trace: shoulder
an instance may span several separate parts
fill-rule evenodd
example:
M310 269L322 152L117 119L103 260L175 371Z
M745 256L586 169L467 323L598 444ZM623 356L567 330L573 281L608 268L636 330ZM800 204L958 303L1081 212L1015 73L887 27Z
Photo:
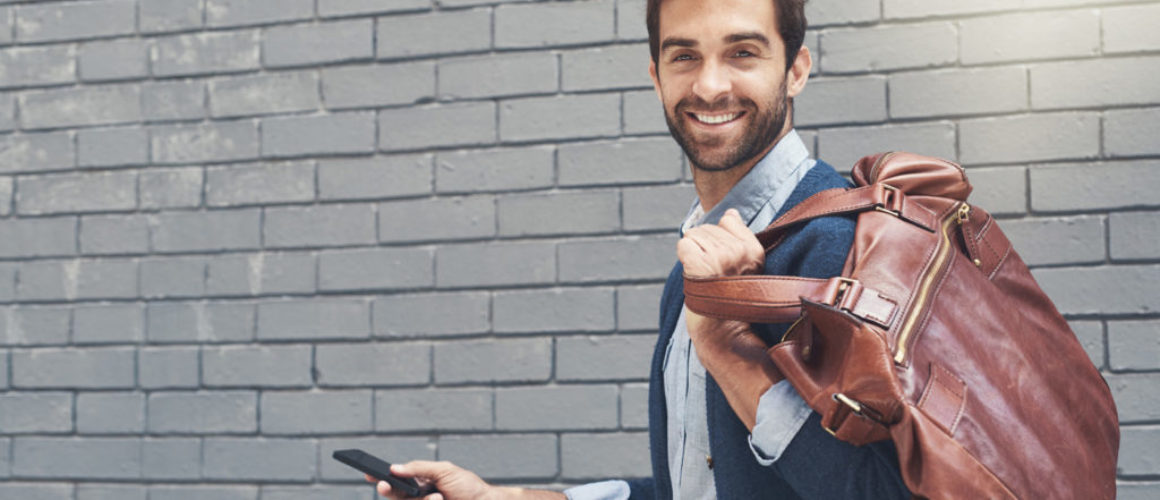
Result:
M767 256L766 272L770 274L792 275L805 277L826 278L840 274L850 248L853 243L856 221L853 217L841 216L831 216L814 219L793 232ZM786 211L817 192L835 188L847 188L851 185L829 165L819 160L799 184L782 209Z

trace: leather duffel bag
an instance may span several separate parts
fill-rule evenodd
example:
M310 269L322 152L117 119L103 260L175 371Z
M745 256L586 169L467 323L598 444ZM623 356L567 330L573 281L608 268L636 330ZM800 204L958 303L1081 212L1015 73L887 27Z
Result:
M965 203L971 187L962 168L952 162L906 153L888 153L861 159L851 173L857 187L824 191L800 203L756 236L768 251L797 226L816 217L843 215L857 218L855 238L841 276L826 280L757 275L705 278L685 277L686 306L705 316L759 323L796 322L767 354L811 408L822 415L822 425L839 439L858 445L892 438L897 448L903 481L915 496L929 498L1114 498L1119 435L1118 420L1110 390L1059 312L1038 285L993 218L981 208Z

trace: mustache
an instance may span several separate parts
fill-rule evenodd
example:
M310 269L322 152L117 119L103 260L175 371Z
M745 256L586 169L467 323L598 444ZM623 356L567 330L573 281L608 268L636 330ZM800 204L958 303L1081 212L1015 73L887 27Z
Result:
M740 107L751 109L757 108L755 102L747 98L741 98L733 96L724 96L710 103L699 97L693 96L688 96L679 100L675 108L676 111L680 112L690 108L705 112L723 111Z

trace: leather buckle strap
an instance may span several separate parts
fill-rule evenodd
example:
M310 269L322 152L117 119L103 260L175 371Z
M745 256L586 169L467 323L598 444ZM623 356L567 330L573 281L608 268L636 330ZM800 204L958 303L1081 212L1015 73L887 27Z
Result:
M878 291L864 287L860 281L845 277L839 276L829 280L828 285L820 302L854 315L884 328L889 328L890 324L894 317L897 306L895 301L886 297Z
M875 183L875 198L882 200L875 205L874 209L897 217L901 217L902 205L902 193L898 188L884 183Z

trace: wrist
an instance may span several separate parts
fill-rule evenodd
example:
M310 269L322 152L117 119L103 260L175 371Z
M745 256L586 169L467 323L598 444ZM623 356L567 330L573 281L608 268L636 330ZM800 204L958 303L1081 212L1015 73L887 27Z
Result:
M566 496L560 492L545 490L537 490L519 487L491 486L485 498L487 500L566 500Z

